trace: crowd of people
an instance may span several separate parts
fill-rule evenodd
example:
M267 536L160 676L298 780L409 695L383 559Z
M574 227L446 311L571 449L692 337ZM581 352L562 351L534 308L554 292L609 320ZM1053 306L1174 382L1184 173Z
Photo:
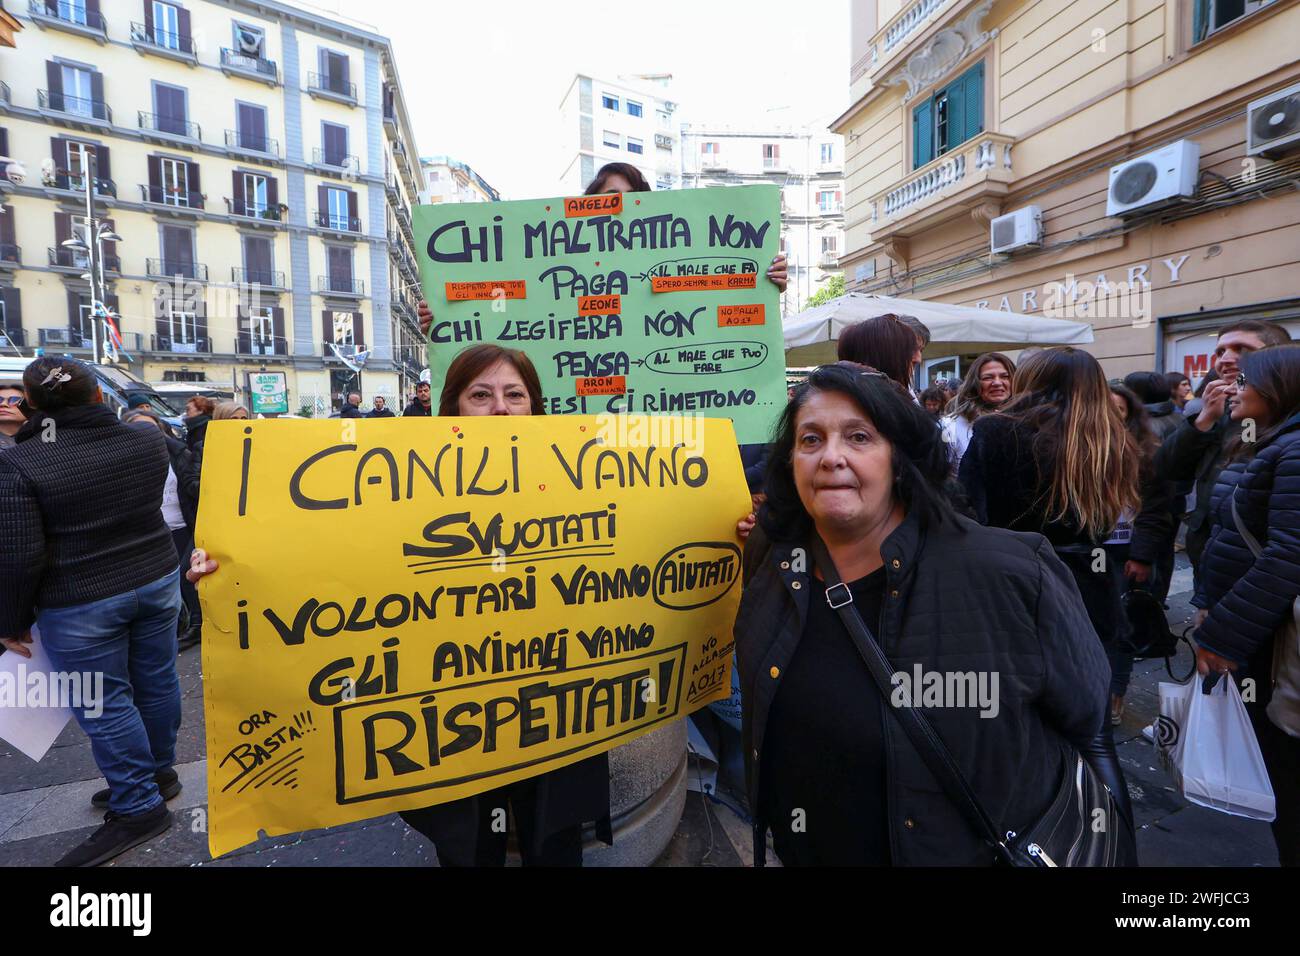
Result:
M768 446L743 452L755 508L735 525L745 544L743 587L734 631L741 697L746 794L760 866L769 840L783 865L990 865L1022 853L1050 862L1042 833L1079 833L1060 854L1061 865L1136 863L1136 824L1114 742L1135 654L1125 597L1136 590L1166 599L1180 533L1193 568L1197 668L1206 680L1254 678L1258 689L1247 706L1277 799L1274 837L1283 865L1300 864L1300 659L1293 615L1300 589L1300 349L1280 325L1240 321L1219 332L1212 371L1195 396L1185 375L1137 372L1110 382L1093 355L1067 347L979 355L951 387L914 390L928 334L917 320L889 313L857 324L840 335L838 362L815 369L791 394ZM59 863L96 866L166 830L180 784L173 765L181 712L176 666L178 643L198 641L202 620L194 583L220 568L193 540L206 431L210 421L249 417L243 407L196 396L186 405L182 438L146 406L118 417L103 402L92 369L75 359L45 357L27 366L21 387L0 386L0 639L6 652L27 655L34 626L56 669L105 673L103 712L75 712L109 787L93 796L106 822ZM525 865L581 865L584 825L611 841L608 759L603 754L478 796L402 813L407 823L435 844L443 865L503 866L507 842L492 810L510 804ZM544 414L541 380L525 353L484 343L459 352L447 370L436 411L428 382L420 385L402 417ZM992 685L978 700L932 706L910 692L900 699L880 676L882 663L896 674L971 674ZM1059 795L1078 782L1109 821L1104 837L1079 816L1085 808ZM648 189L634 168L605 168L593 191ZM363 414L361 393L349 393L342 417L395 417L381 396ZM782 286L785 260L777 258L767 276Z

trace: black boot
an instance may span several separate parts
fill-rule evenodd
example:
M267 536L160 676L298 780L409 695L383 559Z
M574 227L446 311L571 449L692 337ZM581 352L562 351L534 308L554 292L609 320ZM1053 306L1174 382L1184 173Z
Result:
M195 624L180 633L178 640L178 651L182 651L200 643L201 637L201 624Z
M59 860L56 867L88 867L100 865L166 831L172 825L172 814L164 803L153 809L142 813L126 816L110 811L104 815L105 823L86 840Z
M171 800L181 792L182 786L174 769L169 769L157 772L154 779L164 800ZM106 788L93 794L91 800L91 805L96 808L107 809L109 805L111 790Z

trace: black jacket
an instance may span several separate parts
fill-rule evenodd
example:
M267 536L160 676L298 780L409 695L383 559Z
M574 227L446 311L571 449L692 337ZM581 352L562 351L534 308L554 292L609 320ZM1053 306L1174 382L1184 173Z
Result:
M426 407L416 399L406 406L401 417L432 417L432 412L431 405Z
M1159 442L1163 443L1166 437L1177 428L1181 420L1180 412L1171 400L1159 403L1147 404L1143 405L1148 413L1151 426Z
M163 434L156 428L124 425L106 405L90 405L37 415L24 426L17 445L0 456L0 620L0 636L14 637L28 629L35 619L36 607L68 607L100 600L149 584L177 569L176 551L160 511L169 458ZM53 419L55 441L43 441L47 419Z
M340 418L362 418L367 417L365 413L361 411L359 407L347 402L345 402L340 413Z
M1226 447L1241 434L1241 426L1231 420L1227 411L1210 430L1202 432L1193 424L1198 412L1192 411L1183 416L1177 427L1166 436L1156 454L1156 469L1161 478L1176 484L1194 482L1196 494L1196 507L1184 519L1189 531L1195 531L1208 526L1214 488L1220 473L1226 463Z
M164 434L172 470L176 476L179 505L188 529L193 532L196 521L200 487L201 459L197 459L183 441Z
M396 417L393 411L390 408L386 407L382 409L373 409L367 413L365 417L372 418L379 418Z
M928 708L924 711L999 829L1023 831L1040 818L1056 792L1074 744L1112 789L1131 821L1123 779L1106 724L1110 665L1089 625L1072 577L1043 536L982 527L966 519L924 532L911 515L882 544L887 596L880 620L867 622L896 670L910 673L917 663L927 672L981 671L999 674L997 716L981 717L977 708ZM734 631L743 705L742 729L751 807L756 809L755 858L761 864L768 821L761 819L760 770L767 719L783 673L800 642L807 618L810 574L790 543L769 542L760 527L746 541L745 586ZM990 865L995 857L942 790L882 700L886 769L886 808L893 865Z
M1260 664L1258 651L1271 651L1273 635L1289 614L1300 591L1300 414L1289 419L1273 439L1259 447L1250 459L1233 461L1219 473L1210 508L1211 534L1203 556L1194 605L1210 611L1196 635L1197 641L1211 651L1236 662ZM1242 523L1264 550L1257 560L1232 520L1233 500Z

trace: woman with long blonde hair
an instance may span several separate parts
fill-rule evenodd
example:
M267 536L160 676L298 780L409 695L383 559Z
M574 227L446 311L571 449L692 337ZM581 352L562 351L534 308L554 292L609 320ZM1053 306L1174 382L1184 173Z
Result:
M976 421L958 475L978 519L987 525L1043 534L1073 573L1099 639L1109 645L1128 631L1121 605L1124 568L1110 566L1100 545L1111 537L1122 516L1136 514L1142 502L1139 489L1140 449L1111 400L1109 387L1097 359L1084 351L1066 347L1041 350L1021 359L1012 381L1012 398L1003 408Z

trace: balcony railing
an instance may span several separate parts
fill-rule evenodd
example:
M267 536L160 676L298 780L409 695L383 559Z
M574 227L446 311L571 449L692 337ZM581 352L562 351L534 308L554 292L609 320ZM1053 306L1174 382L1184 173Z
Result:
M203 281L208 281L208 268L205 264L183 259L163 259L147 258L146 263L146 274L152 278L174 278L178 277Z
M38 108L74 117L97 120L108 123L113 123L111 108L103 101L74 96L63 93L53 93L47 90L38 90Z
M365 285L363 280L355 279L351 277L326 275L317 277L317 289L319 293L358 297L365 296Z
M105 19L100 12L87 10L84 5L76 5L65 2L51 4L41 0L29 0L29 15L38 26L48 25L80 35L88 36L101 42L105 41L107 28Z
M154 334L150 337L151 351L193 354L212 354L212 342L210 338L187 335L181 336L171 336Z
M192 36L168 31L155 24L151 28L142 23L132 22L130 26L131 41L134 46L141 47L170 56L188 60L197 59Z
M318 227L332 230L338 232L361 233L361 222L359 218L339 215L323 210L318 210L315 222Z
M165 135L193 140L201 140L201 128L198 123L189 122L181 118L138 111L138 125L141 130Z
M6 328L0 325L0 347L25 347L25 337L23 328Z
M338 154L316 146L313 150L313 165L322 166L339 169L354 173L359 173L360 165L358 156L348 154Z
M37 329L39 345L43 347L91 348L91 337L74 328L64 326L62 327L43 327Z
M992 196L1005 194L1012 179L1011 154L1014 141L1012 137L985 131L917 170L898 183L872 197L872 232L877 231L899 220L912 216L940 203L949 196L959 193L973 199L979 197L968 195L968 191L984 192Z
M357 88L355 83L343 80L343 78L332 74L321 74L314 72L309 72L307 86L309 94L324 94L336 98L355 102L357 98Z
M268 206L251 202L246 199L241 201L231 197L224 197L230 215L252 219L277 222L282 221L282 212L278 206Z
M173 207L200 210L204 208L203 194L173 187L165 187L160 185L140 184L141 193L143 202Z
M259 134L238 130L226 129L225 134L225 142L227 147L277 157L281 154L278 140Z
M239 331L236 340L236 353L240 355L267 356L287 356L289 352L287 339L283 336L255 337L245 331Z
M0 266L9 267L20 265L22 260L21 251L21 247L15 244L9 243L0 243Z
M47 247L48 265L54 268L79 270L84 271L89 268L89 258L86 252L65 247ZM103 258L104 272L109 273L121 273L121 261L119 256L112 254L105 254Z
M232 282L239 285L256 286L278 289L286 288L284 272L271 270L249 270L232 266Z
M51 182L47 184L49 188L71 191L81 194L85 189L85 180L82 175L63 172L54 173ZM96 178L94 182L94 191L96 196L118 197L115 182L109 179Z
M260 57L252 56L227 48L222 48L220 55L223 70L239 73L268 82L278 82L278 68L275 62Z
M906 8L896 20L886 28L883 41L883 52L887 54L918 29L934 11L944 4L948 0L917 0Z

